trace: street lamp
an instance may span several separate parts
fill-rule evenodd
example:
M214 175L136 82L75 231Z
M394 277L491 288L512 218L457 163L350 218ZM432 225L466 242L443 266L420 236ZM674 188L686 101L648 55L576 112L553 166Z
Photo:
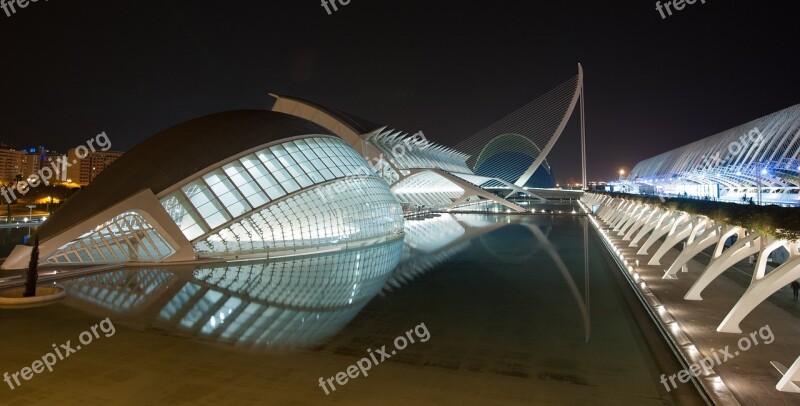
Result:
M27 218L25 218L25 222L28 222L28 219L32 219L32 209L38 207L35 205L26 205L27 208L29 208L29 217ZM31 232L31 228L29 225L28 230L28 235L30 238Z

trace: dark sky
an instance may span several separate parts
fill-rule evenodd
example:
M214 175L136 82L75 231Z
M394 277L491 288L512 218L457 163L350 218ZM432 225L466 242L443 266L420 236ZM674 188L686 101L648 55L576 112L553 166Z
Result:
M590 180L612 179L620 167L631 168L637 161L800 102L797 17L800 5L796 0L710 0L690 6L663 21L651 0L577 1L426 1L354 0L329 17L318 0L39 1L7 18L0 10L0 57L3 62L0 141L18 147L42 144L62 151L106 130L116 150L125 150L158 131L191 118L223 110L271 107L270 91L298 95L409 132L423 131L429 139L452 146L574 75L580 61L586 72L586 106ZM561 183L580 176L577 125L572 123L549 159Z

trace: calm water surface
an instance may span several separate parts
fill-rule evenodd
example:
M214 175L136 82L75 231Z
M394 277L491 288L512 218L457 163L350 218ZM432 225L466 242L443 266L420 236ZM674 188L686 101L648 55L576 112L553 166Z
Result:
M108 317L116 329L112 336L104 335L15 390L0 386L0 404L76 404L329 404L620 404L671 404L658 382L659 371L653 351L645 343L607 263L591 230L584 246L585 218L570 214L521 216L470 214L447 215L407 222L405 238L364 248L313 257L197 266L128 268L62 280L69 293L65 301L49 307L24 310L0 310L0 373L18 371L50 351L53 343L78 342L80 333ZM319 386L319 378L330 378L384 345L392 350L396 337L424 324L429 339L411 344L369 370L369 376L352 379L328 396ZM556 210L572 211L572 207L561 205Z

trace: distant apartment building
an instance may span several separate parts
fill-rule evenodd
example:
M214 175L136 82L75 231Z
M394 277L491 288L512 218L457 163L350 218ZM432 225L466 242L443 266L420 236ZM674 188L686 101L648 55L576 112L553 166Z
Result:
M59 167L58 163L63 159L63 155L55 151L46 149L42 146L22 149L16 149L4 144L0 144L0 184L12 184L17 179L27 179L46 166ZM54 182L62 182L69 181L84 186L92 182L97 175L124 153L116 151L88 151L85 157L80 159L76 151L83 153L83 149L69 148L67 156L67 162L76 162L68 168L66 173L50 180Z
M43 168L48 167L60 169L59 163L64 159L64 155L57 151L45 149L42 145L36 148L31 148L27 150L28 154L25 158L30 157L30 164L25 163L24 168L24 176L29 177ZM67 179L67 173L57 173L51 180L51 182L65 182Z
M17 179L27 179L38 172L43 167L49 165L49 159L55 161L60 155L58 152L47 150L43 147L20 149L22 150L15 149L0 143L0 183L7 184L13 183Z
M25 179L36 173L41 168L42 164L40 156L36 153L24 153L21 157L20 175Z
M123 152L113 151L89 151L84 158L80 158L77 152L77 148L69 148L67 156L67 161L71 165L67 171L67 177L72 183L76 183L82 186L86 186L94 180L96 176L104 170L117 159L122 156Z
M4 184L9 184L13 182L16 176L21 174L23 163L24 152L13 149L5 144L0 144L0 181Z

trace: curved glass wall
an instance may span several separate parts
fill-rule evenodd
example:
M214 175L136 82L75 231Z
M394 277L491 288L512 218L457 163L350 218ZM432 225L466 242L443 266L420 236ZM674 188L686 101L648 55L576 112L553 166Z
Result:
M341 139L327 136L310 136L277 144L225 163L183 184L179 188L160 199L164 208L200 253L220 253L261 252L266 250L327 244L388 234L402 229L402 209L385 185L357 152Z
M402 232L403 228L402 209L386 185L381 180L371 177L354 177L323 185L279 201L236 222L220 229L194 245L198 256L209 256L221 253L255 253L270 250L282 250L321 246L365 239Z

